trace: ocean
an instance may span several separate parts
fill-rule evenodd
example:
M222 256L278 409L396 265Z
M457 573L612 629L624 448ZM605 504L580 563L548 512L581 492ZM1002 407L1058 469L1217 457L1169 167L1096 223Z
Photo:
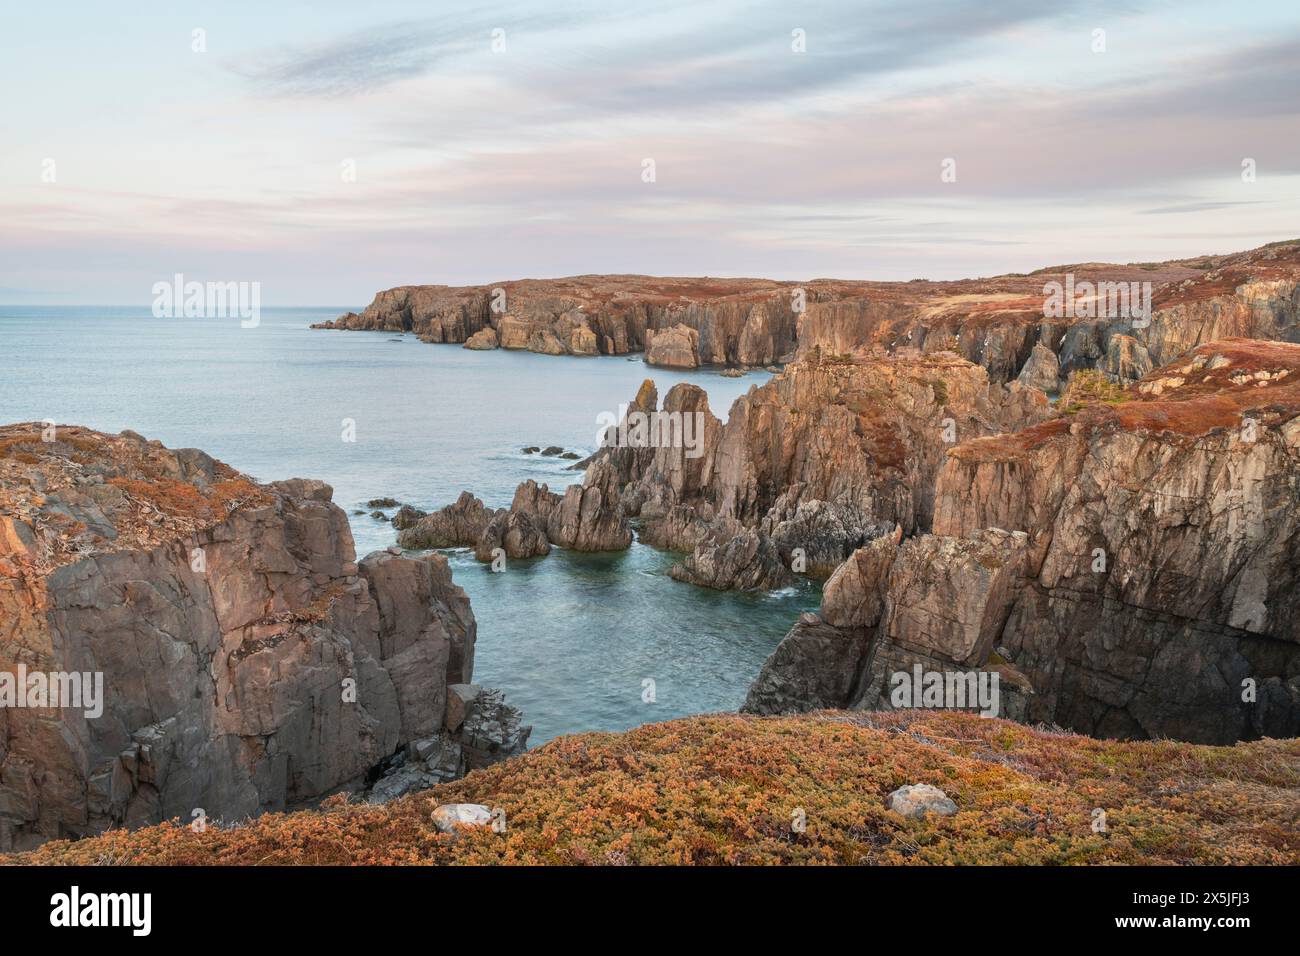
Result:
M114 432L129 428L172 447L197 447L262 481L304 476L330 482L336 503L348 512L359 556L396 543L390 524L370 517L366 500L388 496L430 511L469 489L492 507L507 506L518 483L531 477L557 490L583 477L564 461L521 453L524 446L559 445L584 456L596 448L597 416L633 399L643 378L653 378L662 397L677 382L690 381L707 390L714 415L724 419L734 399L769 377L760 371L731 379L710 371L680 372L649 368L637 357L556 357L425 344L408 335L310 330L309 324L340 315L344 308L263 309L259 326L243 329L238 319L153 318L148 307L0 306L0 423L48 419ZM810 583L768 595L715 592L673 581L666 573L676 557L636 543L627 552L588 554L554 549L547 558L510 562L507 572L494 574L465 551L448 552L456 582L468 592L479 624L474 682L500 688L533 726L532 744L573 732L618 730L689 714L736 710L762 663L801 611L817 608L820 588Z

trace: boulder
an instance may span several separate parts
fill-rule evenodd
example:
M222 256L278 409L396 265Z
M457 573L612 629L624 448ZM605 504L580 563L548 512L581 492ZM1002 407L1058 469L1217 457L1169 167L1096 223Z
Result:
M695 368L700 365L699 350L700 336L698 331L685 325L679 324L670 328L652 333L648 344L645 362L650 365L671 368Z
M485 326L466 340L463 347L472 350L491 350L499 347L499 342L497 332L489 326Z
M456 502L419 519L414 524L398 533L398 543L403 549L418 550L439 548L472 547L477 545L488 525L498 513L485 507L482 501L467 491L461 494Z
M454 834L464 827L474 828L490 825L492 816L490 808L480 804L459 803L439 805L432 813L432 819L435 826L442 833Z
M953 816L959 811L956 805L941 789L928 784L915 784L901 787L890 793L887 798L887 804L890 810L910 819L922 818L928 814L939 816Z

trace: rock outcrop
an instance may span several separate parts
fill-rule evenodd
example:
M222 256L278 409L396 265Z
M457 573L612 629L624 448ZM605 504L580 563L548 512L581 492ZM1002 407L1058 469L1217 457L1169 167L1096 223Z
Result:
M470 684L452 684L447 687L447 702L442 731L435 735L410 742L384 764L379 777L363 794L369 803L381 803L463 777L468 772L523 753L532 727L523 725L521 712L506 703L501 691Z
M698 544L690 557L670 568L670 575L676 580L720 590L771 590L787 586L793 582L793 576L782 561L775 544L766 536L751 528L745 528L734 522L723 522L711 528L706 539Z
M699 332L689 326L678 324L668 329L650 333L646 356L646 364L669 368L695 368L699 366Z
M490 563L499 551L514 560L548 555L552 545L580 551L624 550L630 546L634 534L622 507L617 471L608 463L598 462L589 467L582 483L568 486L562 496L550 491L547 485L528 480L518 486L510 507L492 511L466 490L457 502L429 515L398 536L400 546L411 549L474 547L476 559Z
M659 354L648 358L652 365L661 359L674 367L694 367L701 364L752 367L771 365L792 351L797 341L798 303L805 299L836 298L853 294L864 284L821 280L806 284L747 279L667 278L641 276L581 276L563 279L512 281L489 287L407 286L380 292L362 313L347 313L316 328L412 332L430 343L464 343L471 348L525 349L549 355L617 355L642 352L657 338Z
M496 330L490 327L484 327L473 334L465 341L464 348L472 350L492 350L498 348L500 344Z
M335 791L360 789L373 769L406 744L443 733L449 686L472 680L476 626L468 601L440 555L412 559L381 551L357 563L347 520L323 482L297 479L261 485L195 449L169 449L127 431L117 437L71 426L28 424L0 427L0 708L0 846L7 849L177 817L233 820L316 801ZM22 696L18 674L61 682L62 698Z
M725 425L712 414L703 390L683 383L670 390L660 410L640 408L652 394L638 396L638 410L659 416L651 437L678 435L682 441L653 440L648 447L605 447L591 459L616 471L625 511L638 517L641 540L656 547L689 552L691 556L671 571L676 579L713 587L774 588L789 583L791 571L825 578L861 545L898 527L906 534L927 529L932 521L934 483L947 451L964 438L992 434L1042 420L1050 413L1047 397L1032 388L992 385L983 369L952 354L871 353L826 357L813 353L735 401Z
M1300 733L1300 526L1300 346L1235 339L1203 345L1181 361L1153 372L1129 388L1019 432L971 440L953 448L936 481L933 532L892 547L878 540L860 551L828 582L821 616L796 625L753 685L745 709L766 713L828 706L889 707L889 676L916 666L947 672L999 671L1004 716L1059 724L1094 736L1143 738L1167 736L1208 743Z
M570 485L559 502L551 505L548 510L546 528L548 539L562 547L583 551L623 550L630 546L633 534L621 504L619 477L612 465L598 461L589 467L581 484Z
M1050 348L1040 342L1035 344L1029 358L1019 373L1017 380L1026 387L1039 389L1045 393L1054 394L1060 389L1058 356Z
M400 547L411 550L443 548L475 547L498 512L485 507L482 501L468 492L463 492L455 502L418 519L398 535L398 543Z
M1200 344L1230 336L1300 342L1300 242L1290 240L1239 253L1142 264L1085 263L1041 269L1031 274L939 282L889 282L818 280L802 283L747 279L663 278L640 276L583 276L552 280L523 280L490 287L408 286L381 292L361 314L349 313L317 327L413 332L426 342L474 342L473 348L517 348L558 355L647 353L647 362L683 368L705 365L761 367L807 355L918 349L927 353L951 351L984 368L991 382L1003 384L1019 378L1027 385L1051 392L1050 365L1037 348L1055 356L1060 379L1082 369L1104 369L1121 382L1134 381L1154 366L1170 363ZM1149 316L1119 298L1133 290L1149 293ZM1050 306L1052 286L1070 289L1070 302L1057 311Z
M475 544L475 557L481 562L491 562L499 549L510 559L523 559L542 556L550 553L550 544L543 525L539 525L533 516L526 512L502 509L492 518Z

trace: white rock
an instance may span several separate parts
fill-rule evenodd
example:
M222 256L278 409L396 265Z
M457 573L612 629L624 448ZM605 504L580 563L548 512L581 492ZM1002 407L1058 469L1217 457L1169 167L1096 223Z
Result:
M889 808L907 818L919 818L930 812L940 816L950 816L957 813L957 806L941 789L927 784L904 786L890 793L887 799Z
M470 826L483 826L491 823L491 810L484 805L460 803L439 805L432 813L433 821L438 830L445 833L455 833L457 825Z

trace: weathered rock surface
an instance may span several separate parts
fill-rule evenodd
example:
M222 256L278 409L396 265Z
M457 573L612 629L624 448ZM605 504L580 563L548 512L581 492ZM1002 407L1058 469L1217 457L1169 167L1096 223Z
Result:
M883 575L889 545L874 541L828 582L819 634L797 624L752 687L745 709L763 713L829 706L888 707L888 675L916 665L943 671L996 670L1002 675L1003 715L1058 724L1092 735L1129 738L1174 737L1209 743L1300 733L1300 507L1300 346L1235 339L1203 345L1181 361L1153 372L1121 393L1020 432L965 441L951 452L936 482L934 534L903 541Z
M486 327L477 331L465 341L464 348L474 350L491 350L500 347L497 333L492 327Z
M747 529L737 524L724 523L711 529L709 536L696 547L690 557L670 568L670 575L676 580L720 590L771 590L787 586L793 582L793 576L782 561L775 544L771 540L754 529Z
M1018 375L1018 381L1025 386L1038 389L1046 393L1053 394L1059 391L1059 361L1055 352L1040 342L1035 344L1029 358Z
M788 714L842 707L855 696L860 671L873 635L868 628L838 627L825 622L817 614L803 614L766 662L751 686L741 710L746 713L769 714Z
M1129 335L1115 334L1110 337L1102 369L1116 380L1123 382L1136 381L1152 371L1153 366L1149 351L1138 340Z
M901 787L889 794L887 800L889 809L907 818L920 818L930 813L940 816L950 816L959 812L956 804L940 789L928 784L915 784Z
M399 531L412 527L428 514L408 504L401 506L391 519L392 526Z
M510 510L501 510L492 518L475 544L475 556L479 561L488 562L492 561L498 548L510 559L523 559L547 555L551 548L543 526L539 525L531 515L525 512Z
M323 482L296 479L262 486L195 449L168 449L128 432L116 437L66 425L44 442L40 424L0 427L0 672L102 674L102 714L88 714L85 707L0 707L0 847L7 849L202 812L210 819L231 820L312 802L335 791L359 788L373 768L403 746L442 733L449 684L468 683L473 671L475 622L467 599L440 555L412 559L381 551L356 563L348 522Z
M826 582L823 589L821 615L828 624L842 628L873 627L877 625L884 610L885 585L901 540L901 528L896 526L893 533L882 535L854 552L852 556L841 564Z
M768 511L761 524L761 529L776 545L783 561L803 573L820 578L827 578L853 553L864 544L894 529L889 523L879 523L853 505L835 504L818 500L798 500L799 487L795 486Z
M468 772L525 752L532 727L523 725L520 712L506 703L502 692L472 684L451 684L446 689L447 699L443 730L438 734L411 742L387 762L380 776L363 795L369 803L380 803L462 777Z
M820 280L801 283L748 279L660 278L641 276L582 276L552 280L524 280L487 287L408 286L381 292L361 314L349 313L317 327L412 332L427 342L465 342L485 330L493 330L502 348L527 348L548 354L621 354L651 350L647 362L675 367L706 365L761 367L819 350L823 354L919 349L927 353L951 351L984 368L990 380L1001 385L1023 376L1026 385L1049 392L1045 357L1034 355L1039 346L1055 355L1061 379L1073 371L1109 366L1125 382L1144 375L1144 351L1153 366L1170 363L1201 343L1234 336L1300 342L1300 240L1237 253L1142 264L1085 263L1041 269L1031 274L939 282L887 282ZM1135 315L1111 315L1103 288L1149 282L1152 309L1147 326ZM1078 288L1070 314L1057 316L1047 306L1049 282ZM1133 340L1114 345L1116 335Z
M898 527L906 534L927 528L932 520L934 482L947 452L964 436L987 435L1041 420L1049 414L1047 397L1032 388L992 386L982 368L950 354L932 355L875 353L826 359L815 354L790 365L776 377L735 401L725 425L712 415L704 391L690 384L675 385L656 413L653 392L638 395L638 410L691 426L673 433L696 441L653 441L650 447L602 448L591 460L615 471L625 512L639 517L640 538L653 546L692 553L671 572L677 579L716 588L774 588L790 582L789 569L825 578L861 545Z
M400 547L412 550L419 550L439 548L475 547L498 512L485 507L482 501L467 491L462 493L456 502L422 517L398 535L398 543Z
M646 364L669 368L695 368L699 366L699 332L688 326L679 324L672 327L650 335L646 356Z
M613 467L603 462L598 462L589 467L582 483L568 486L560 502L551 509L547 519L546 532L551 541L563 547L583 551L623 550L631 545L632 530L622 509L618 476Z

